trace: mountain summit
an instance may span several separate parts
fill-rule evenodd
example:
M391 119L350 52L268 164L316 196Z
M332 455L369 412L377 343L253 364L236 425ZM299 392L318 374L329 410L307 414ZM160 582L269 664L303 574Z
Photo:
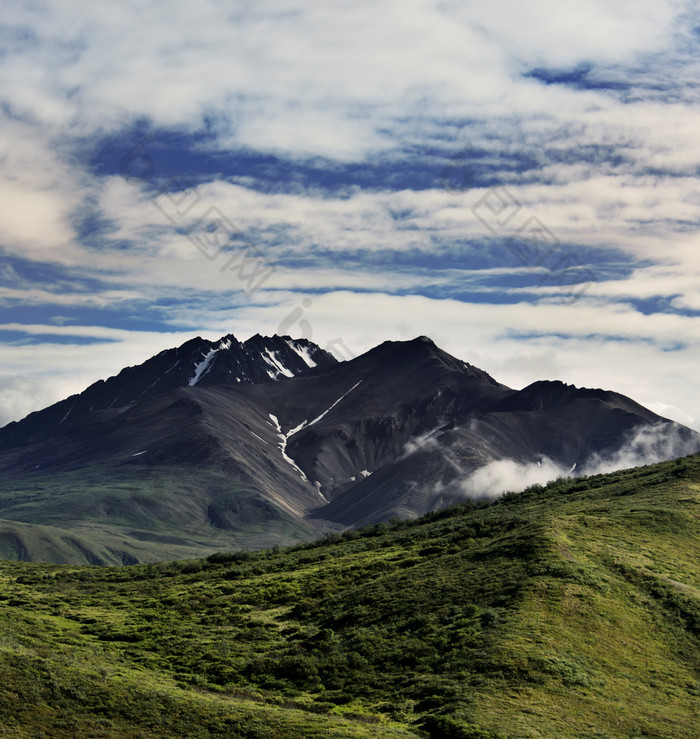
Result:
M556 476L641 464L699 451L700 435L659 416L621 394L597 389L582 389L556 381L539 381L520 391L508 388L481 370L443 351L425 336L409 341L387 341L348 362L339 362L311 342L283 337L254 337L243 343L228 335L214 343L198 338L93 385L83 393L0 429L0 541L0 556L106 563L192 556L231 546L261 547L398 517L411 518L470 497L483 497Z
M197 337L176 348L165 350L140 365L126 368L105 381L99 380L84 391L0 429L0 450L21 444L46 438L59 430L74 428L82 424L97 411L126 407L155 395L182 387L271 382L284 377L292 377L313 367L328 368L337 364L337 360L329 353L306 339L292 339L288 336L264 337L258 334L243 342L238 341L234 335L229 334L214 342Z

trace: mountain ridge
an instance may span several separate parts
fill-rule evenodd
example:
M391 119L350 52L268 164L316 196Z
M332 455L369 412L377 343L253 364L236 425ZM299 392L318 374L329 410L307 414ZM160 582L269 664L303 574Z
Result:
M195 557L208 537L220 547L228 535L236 543L253 531L266 543L270 536L310 536L400 518L413 518L471 497L491 496L524 479L544 480L594 468L592 460L610 465L659 461L700 450L700 435L653 413L626 396L611 391L573 387L560 381L538 381L519 391L501 384L485 372L446 353L425 336L402 342L388 341L349 361L329 360L315 345L286 337L255 337L241 345L226 337L214 343L195 338L178 349L157 354L159 372L180 361L178 386L159 393L154 391L121 407L110 407L104 391L102 410L89 406L90 387L71 423L58 424L56 406L0 431L0 473L6 482L0 493L0 536L17 536L16 523L81 528L79 496L114 499L114 479L128 491L115 535L128 556L143 557L143 546L129 545L129 530L143 531L141 509L160 512L146 521L155 534L189 541ZM125 397L133 396L154 374L148 361L136 368L141 384L128 383ZM41 493L36 504L23 503L31 479L47 492L54 485L62 494ZM101 511L111 508L88 506L94 523L106 531L113 523ZM251 368L244 382L232 366ZM197 522L193 530L182 511L187 509ZM110 379L110 393L115 391L121 373ZM80 481L72 494L63 480ZM32 552L31 541L25 539L22 551Z
M197 336L178 347L164 350L138 365L127 367L105 380L98 380L83 391L0 428L0 450L47 437L47 432L58 427L73 428L94 412L124 407L154 395L185 386L270 382L285 376L292 376L318 366L329 367L337 363L335 357L306 339L292 339L288 336L265 337L257 334L243 342L238 341L232 333L212 342Z

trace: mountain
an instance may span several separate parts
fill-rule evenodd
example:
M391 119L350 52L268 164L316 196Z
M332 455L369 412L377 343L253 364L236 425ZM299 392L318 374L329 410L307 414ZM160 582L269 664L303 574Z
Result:
M242 345L229 336L216 343L195 340L108 380L109 394L98 383L73 400L68 420L54 406L0 431L0 551L5 557L100 563L117 563L206 554L218 548L280 544L395 518L412 518L471 497L493 494L507 465L516 486L535 471L537 480L560 476L575 470L585 474L603 466L627 466L699 451L700 434L660 417L624 396L604 390L579 389L561 382L537 382L520 391L507 388L482 371L446 353L424 336L408 342L385 342L352 361L337 363L311 344L278 337L255 337ZM177 371L178 387L155 394L155 387L176 381L168 376ZM121 398L138 398L118 407L114 392ZM144 384L159 378L151 389Z
M0 561L0 735L81 739L100 737L239 737L247 739L351 737L449 739L517 737L697 737L700 688L700 455L624 472L569 480L492 501L469 502L415 520L377 525L286 549L215 554L207 559L112 568L95 568Z
M197 337L176 348L165 350L138 366L128 367L105 381L99 380L84 391L0 429L0 450L45 439L57 432L78 427L98 411L125 407L155 395L182 387L271 382L282 377L292 377L313 367L328 368L338 363L332 355L306 339L292 339L288 337L264 337L256 335L241 344L232 334L214 342Z

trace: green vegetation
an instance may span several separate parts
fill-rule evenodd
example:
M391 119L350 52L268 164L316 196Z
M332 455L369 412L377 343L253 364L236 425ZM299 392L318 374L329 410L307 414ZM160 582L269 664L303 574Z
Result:
M419 521L384 524L285 549L211 554L207 559L111 568L61 566L10 562L0 563L0 737L351 737L698 737L700 710L700 455L655 466L578 480L563 480L494 502L471 503L429 515Z
M222 473L206 469L165 467L112 467L105 465L54 474L36 473L18 477L6 476L0 480L0 558L17 560L80 564L118 565L161 561L165 559L202 557L223 549L282 546L315 538L314 530L299 519L284 512L246 486L233 482Z

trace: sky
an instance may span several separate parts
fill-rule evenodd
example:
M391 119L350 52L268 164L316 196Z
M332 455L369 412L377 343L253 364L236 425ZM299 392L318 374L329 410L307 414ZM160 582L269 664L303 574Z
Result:
M409 0L318 0L80 2L71 0L6 0L0 32L0 426L190 338L284 334L310 339L345 360L382 342L428 335L444 349L516 389L547 378L624 393L658 413L700 430L700 185L700 9L697 2L654 0L493 0L489 2Z

